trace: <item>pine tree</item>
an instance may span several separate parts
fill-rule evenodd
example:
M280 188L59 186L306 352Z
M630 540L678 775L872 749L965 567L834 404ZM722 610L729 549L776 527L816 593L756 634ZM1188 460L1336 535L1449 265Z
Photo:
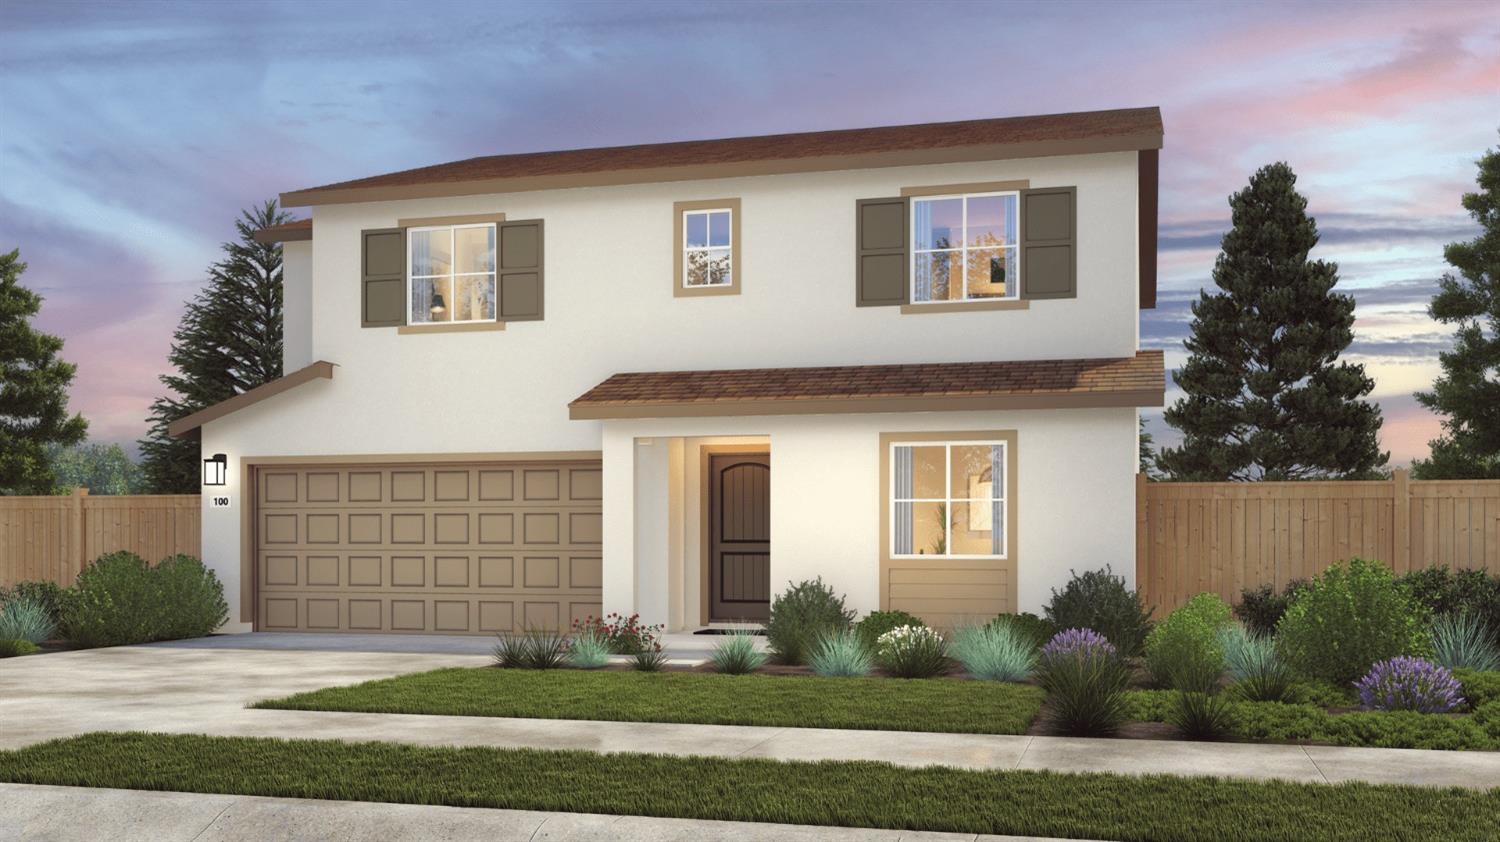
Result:
M222 244L225 257L210 266L208 284L188 304L176 331L168 360L177 371L159 377L171 393L152 402L149 436L140 442L143 474L153 493L197 493L201 480L199 444L194 438L174 439L166 431L171 422L282 376L283 327L282 250L279 244L260 244L253 237L257 230L293 220L272 201L243 212L235 224L239 240Z
M1500 149L1489 150L1478 160L1478 192L1464 194L1461 203L1482 229L1474 240L1446 245L1443 256L1459 275L1445 274L1428 308L1432 319L1458 327L1453 350L1439 354L1442 371L1431 392L1417 393L1417 401L1443 416L1444 435L1430 442L1432 458L1413 462L1413 475L1420 479L1500 479L1500 194Z
M26 268L17 249L0 256L0 494L51 494L55 481L47 446L75 444L84 438L88 424L79 414L67 414L67 391L77 367L58 358L64 343L61 338L37 331L30 322L38 314L43 298L20 284L20 277Z
M1389 457L1378 448L1379 407L1362 400L1375 386L1360 365L1337 360L1352 340L1354 299L1332 291L1338 280L1336 264L1307 258L1318 239L1315 221L1305 213L1306 199L1295 191L1296 176L1286 163L1277 163L1259 169L1245 189L1230 197L1232 227L1223 238L1212 276L1218 292L1203 291L1194 306L1187 364L1174 377L1186 395L1165 411L1166 422L1184 433L1182 447L1162 449L1157 463L1173 480L1202 481L1372 477Z

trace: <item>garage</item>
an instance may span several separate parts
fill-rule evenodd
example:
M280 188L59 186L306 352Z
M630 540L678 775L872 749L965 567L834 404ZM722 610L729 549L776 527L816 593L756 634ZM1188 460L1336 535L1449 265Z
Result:
M255 626L263 631L441 634L486 634L530 628L566 628L573 620L601 613L602 471L598 459L581 461L362 464L264 465L254 468L254 538Z

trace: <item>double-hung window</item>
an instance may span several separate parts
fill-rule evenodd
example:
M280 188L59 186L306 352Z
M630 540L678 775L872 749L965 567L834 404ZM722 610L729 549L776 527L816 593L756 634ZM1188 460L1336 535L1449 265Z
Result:
M1007 513L1006 504L1006 443L1002 441L966 441L962 442L904 442L891 444L890 546L893 557L1004 558L1006 554Z
M408 299L409 324L487 322L496 320L496 224L480 223L409 228L408 233L409 274Z
M680 282L685 289L733 286L734 270L733 262L732 221L733 211L730 207L700 210L687 210L682 213L683 273Z
M1018 298L1019 288L1019 239L1018 232L1019 192L1013 191L913 198L910 203L912 230L911 302L915 304Z

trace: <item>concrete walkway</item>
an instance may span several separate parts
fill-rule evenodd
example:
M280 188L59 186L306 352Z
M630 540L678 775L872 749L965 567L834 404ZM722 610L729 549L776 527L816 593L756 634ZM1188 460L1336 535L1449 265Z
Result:
M490 656L496 643L494 636L455 635L345 634L323 634L251 632L247 633L215 635L199 638L150 644L151 647L180 649L344 652ZM664 650L670 664L695 665L705 662L715 646L722 640L721 636L686 633L669 633L661 636ZM757 635L754 639L761 650L766 648L765 638ZM627 656L617 656L611 659L621 663L631 661Z
M985 842L1019 842L1036 837L983 836L862 829L452 807L0 784L0 839L85 842L108 838L114 842L257 842L279 840L378 839L384 840L437 839L455 842L524 842L593 840L687 842L754 839L781 842Z
M244 708L248 702L302 691L443 666L478 666L489 662L484 656L123 647L9 659L0 663L0 748L13 748L48 739L95 731L137 730L221 735L394 741L426 745L518 747L804 760L873 760L908 766L943 765L974 769L1040 769L1069 772L1157 773L1321 782L1359 781L1481 788L1500 787L1500 753L1009 736L850 731L817 729L258 710Z

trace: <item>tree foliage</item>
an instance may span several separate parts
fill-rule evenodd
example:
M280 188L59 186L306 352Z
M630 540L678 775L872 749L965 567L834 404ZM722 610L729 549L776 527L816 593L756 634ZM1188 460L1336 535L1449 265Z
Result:
M68 415L67 392L77 367L58 358L64 340L35 329L30 322L38 314L43 298L19 282L27 265L19 260L19 248L0 255L0 494L51 494L55 482L48 450L48 445L71 445L84 439L88 424L79 414Z
M1218 292L1203 291L1193 306L1192 333L1185 343L1191 357L1174 378L1186 394L1164 413L1167 422L1184 433L1181 447L1162 449L1157 464L1174 480L1202 481L1356 478L1374 475L1389 457L1378 449L1379 407L1363 400L1375 386L1361 366L1337 359L1352 341L1354 299L1332 291L1339 280L1336 264L1307 258L1319 240L1315 220L1306 214L1306 199L1295 190L1296 175L1286 163L1274 163L1258 170L1245 188L1230 197L1232 227L1223 238L1212 276Z
M239 239L223 244L224 257L210 266L207 286L188 303L174 336L168 360L176 370L159 378L170 392L152 403L149 436L140 442L147 485L154 493L197 493L200 482L199 444L195 438L175 439L166 434L169 423L282 376L283 328L282 253L281 245L257 243L253 235L259 229L288 222L294 218L279 209L274 199L243 212L235 224Z
M1478 191L1463 195L1462 205L1482 228L1474 240L1449 244L1444 249L1445 260L1458 272L1445 274L1428 308L1432 318L1457 328L1453 350L1438 355L1442 370L1431 391L1416 394L1418 402L1443 416L1443 435L1431 442L1431 458L1413 462L1413 474L1420 479L1453 479L1500 478L1500 194L1500 149L1489 150L1478 160Z
M111 443L87 442L70 447L50 446L49 451L56 480L55 493L68 493L76 487L87 488L92 495L125 495L145 492L144 478L139 467L119 444Z

